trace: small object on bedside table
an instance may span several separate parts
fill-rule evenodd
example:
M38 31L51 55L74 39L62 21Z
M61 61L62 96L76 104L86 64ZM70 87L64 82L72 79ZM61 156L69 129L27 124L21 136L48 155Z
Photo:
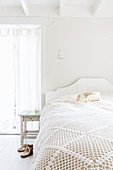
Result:
M34 139L37 137L30 135L29 137L28 134L38 134L39 133L40 125L39 123L39 127L38 130L26 130L27 121L39 121L40 124L40 111L36 113L34 112L36 111L29 110L25 110L23 111L19 114L19 115L21 119L21 145L23 145L23 140L26 139ZM23 127L24 124L24 129Z
M37 109L35 109L35 114L39 113L39 110Z

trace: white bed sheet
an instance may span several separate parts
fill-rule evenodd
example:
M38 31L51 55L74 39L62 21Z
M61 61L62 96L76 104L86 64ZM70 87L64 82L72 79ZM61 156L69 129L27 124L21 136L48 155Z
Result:
M41 124L40 132L36 140L35 145L35 150L34 154L32 170L41 170L45 169L49 170L60 169L91 169L113 169L113 96L102 96L102 100L95 102L82 103L77 101L77 95L76 95L65 96L57 99L51 102L43 109L40 122Z

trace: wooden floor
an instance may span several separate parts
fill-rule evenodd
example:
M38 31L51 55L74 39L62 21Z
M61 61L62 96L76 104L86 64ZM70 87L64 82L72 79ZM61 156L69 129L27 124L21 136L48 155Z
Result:
M17 150L20 146L20 136L18 135L0 135L0 170L31 170L32 158L34 157L32 156L25 158L22 159L20 156L21 153L18 153ZM35 141L25 141L26 144L26 142L30 143L32 143Z

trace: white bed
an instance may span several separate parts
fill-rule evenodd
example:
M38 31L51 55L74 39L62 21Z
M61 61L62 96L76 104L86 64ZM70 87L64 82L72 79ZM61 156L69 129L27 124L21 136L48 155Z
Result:
M107 80L100 78L99 79L85 78L80 80L72 85L63 89L60 89L55 92L51 92L47 93L46 100L48 104L45 107L42 112L40 123L41 124L40 131L35 143L35 148L32 167L32 170L70 170L98 169L113 169L113 96L113 86ZM82 103L77 101L77 97L78 93L84 92L88 92L91 91L100 91L103 98L99 101L95 102ZM67 95L71 93L73 95Z

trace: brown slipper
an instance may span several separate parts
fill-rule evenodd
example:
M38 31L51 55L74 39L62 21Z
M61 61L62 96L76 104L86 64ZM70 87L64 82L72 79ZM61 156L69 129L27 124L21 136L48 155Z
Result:
M21 147L16 151L20 152L24 152L27 146L28 147L33 148L33 145L23 144L25 145L21 145L23 146Z
M33 155L33 148L31 147L26 147L26 148L23 154L19 156L21 156L21 158L23 158Z

